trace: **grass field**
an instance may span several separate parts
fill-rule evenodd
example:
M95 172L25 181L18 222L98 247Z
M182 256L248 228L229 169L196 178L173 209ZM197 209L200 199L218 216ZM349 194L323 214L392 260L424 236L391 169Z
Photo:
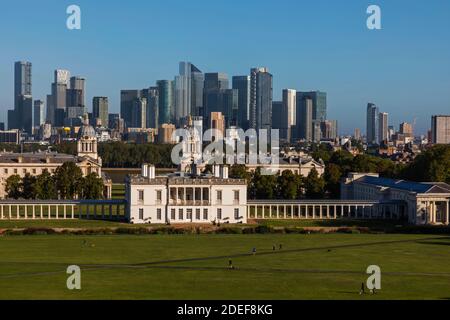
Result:
M0 237L0 299L450 299L450 238L443 236L415 235L333 234L298 235L271 235L205 235L103 236L24 236ZM365 271L368 266L376 264L382 268L382 290L375 295L358 295L359 287L367 278ZM73 264L79 265L82 270L82 290L70 292L66 287L66 267ZM233 261L236 270L228 270L228 259ZM283 244L282 250L273 251L272 246ZM257 255L250 254L253 247L257 248Z

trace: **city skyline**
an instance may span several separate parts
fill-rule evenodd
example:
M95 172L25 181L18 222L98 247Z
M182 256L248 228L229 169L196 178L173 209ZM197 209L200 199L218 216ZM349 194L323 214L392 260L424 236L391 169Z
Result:
M280 1L290 5L292 10L281 10L282 4L264 3L252 7L252 3L240 4L235 8L229 8L224 1L213 5L205 2L172 6L157 1L152 5L145 4L123 8L115 3L105 7L85 1L78 1L83 13L83 26L81 31L69 31L64 27L66 3L48 6L45 13L38 4L30 4L24 9L15 4L5 4L0 25L5 30L13 30L12 34L6 33L1 36L2 50L0 54L0 98L1 122L7 122L6 110L14 108L13 63L21 60L33 62L33 100L45 100L55 69L65 69L86 78L86 98L88 111L92 110L91 100L96 96L107 96L110 102L110 112L119 112L121 90L153 87L157 80L172 80L177 73L179 61L190 61L205 73L216 72L226 73L230 82L233 76L246 75L252 67L267 66L273 76L273 101L282 99L282 89L291 88L301 91L319 90L327 92L329 118L339 120L340 134L351 134L356 126L364 132L367 103L372 102L389 114L390 124L396 127L403 121L411 123L417 118L416 134L425 134L430 127L431 114L447 114L450 104L449 81L450 67L448 60L450 45L445 40L450 29L449 2L440 1L424 4L401 1L394 4L383 1L378 2L383 12L383 30L370 32L365 26L367 2L351 1L344 6L326 3L327 10L319 10L324 3L313 4L304 2ZM141 23L126 26L119 21L122 14L134 14L138 18L147 13L152 18L148 25L163 29L151 44L140 44L130 47L117 47L119 36L141 37L147 28ZM251 33L240 19L248 15L247 23L258 21L249 12L260 13L259 18L264 20L264 31L248 38ZM183 15L200 8L201 21L186 20ZM19 22L12 19L14 10L26 12L27 19ZM318 36L324 39L312 49L302 44ZM309 9L310 15L295 19L293 12ZM32 35L25 44L16 40L26 33ZM270 44L263 50L253 50L263 40ZM221 30L219 39L208 38L217 28ZM209 15L218 10L230 19ZM180 31L178 27L188 21L185 30ZM37 26L35 22L43 19L47 23ZM301 40L287 43L288 37ZM42 34L47 34L46 41L42 41ZM210 30L202 29L207 22ZM197 38L190 36L195 30ZM77 48L76 55L71 48ZM427 37L432 33L437 37ZM219 46L220 42L229 46Z

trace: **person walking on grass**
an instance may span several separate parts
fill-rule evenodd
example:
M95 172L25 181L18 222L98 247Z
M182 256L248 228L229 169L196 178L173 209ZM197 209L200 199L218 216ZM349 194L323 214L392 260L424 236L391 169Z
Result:
M365 287L363 282L361 285L360 293L358 294L363 295L365 292Z
M253 255L256 255L256 248L255 246L252 250Z
M229 269L234 269L233 264L231 259L229 259Z

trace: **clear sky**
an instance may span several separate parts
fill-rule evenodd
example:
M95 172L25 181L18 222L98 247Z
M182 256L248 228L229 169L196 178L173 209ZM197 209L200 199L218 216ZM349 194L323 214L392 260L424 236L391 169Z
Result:
M450 114L450 0L417 1L395 0L384 1L336 0L145 0L112 1L100 0L30 0L26 1L1 1L0 10L0 121L6 121L6 109L13 106L13 63L19 59L33 62L33 99L44 99L49 92L55 68L64 68L87 79L87 107L91 110L92 96L109 96L112 112L119 111L120 89L139 89L153 85L157 79L172 79L178 71L178 62L184 60L192 62L204 72L224 72L230 76L248 74L251 67L267 65L274 76L274 99L280 99L282 88L293 88L299 90L322 90L328 93L329 118L339 120L341 133L352 133L355 126L365 131L365 111L367 102L373 102L390 115L390 124L397 126L400 122L417 120L416 132L424 132L429 128L431 114ZM72 32L66 28L66 7L72 4L80 5L82 12L82 30ZM366 9L371 4L380 5L382 12L382 31L369 31L366 26Z

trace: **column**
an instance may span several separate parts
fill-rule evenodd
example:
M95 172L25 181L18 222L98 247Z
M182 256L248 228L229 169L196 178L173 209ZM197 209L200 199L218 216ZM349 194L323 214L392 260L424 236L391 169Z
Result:
M9 215L9 219L12 219L12 207L13 206L9 205L9 209L8 213Z
M322 205L319 206L320 210L320 215L319 216L322 221L323 218L323 211L322 213L323 209Z
M301 206L299 205L297 206L298 214L298 218L300 221L301 217Z
M450 219L449 221L450 215L450 203L448 200L446 203L446 225L450 225Z
M3 219L4 217L3 209L3 205L0 205L0 219Z
M344 207L345 206L341 205L341 218L344 218Z
M32 218L35 219L36 217L36 212L35 208L36 210L36 205L33 204L32 207Z
M43 205L40 205L40 219L43 219Z
M56 207L56 219L59 219L59 205L54 206Z
M75 205L72 205L71 210L71 218L74 219L75 217Z
M24 207L24 218L27 219L28 219L28 207L26 204Z
M63 219L67 219L67 205L65 204L63 208Z

